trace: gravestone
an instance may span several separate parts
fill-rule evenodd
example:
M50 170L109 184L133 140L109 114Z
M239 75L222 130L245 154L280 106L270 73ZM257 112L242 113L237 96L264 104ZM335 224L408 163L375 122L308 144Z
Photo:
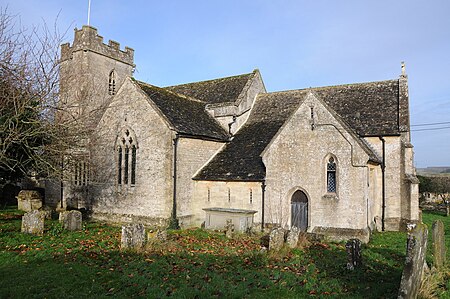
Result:
M38 191L34 190L21 190L16 198L17 198L18 208L20 210L27 212L34 210L37 210L41 208L43 204L42 196L41 195Z
M433 254L434 266L439 269L443 267L446 259L445 235L443 221L439 220L435 220L432 226L433 248Z
M234 224L232 223L232 219L228 219L226 220L225 233L227 238L232 238L234 230Z
M425 257L427 249L428 231L426 225L422 223L419 223L408 232L406 257L399 290L398 298L416 298L422 281L422 276L425 266Z
M156 237L159 241L163 242L167 241L167 230L158 230L156 236Z
M21 232L31 234L38 235L42 236L44 231L44 227L45 215L44 214L37 210L33 210L33 211L27 213L22 216L22 219Z
M146 239L146 235L144 225L142 224L128 224L130 225L122 226L121 243L121 248L124 249L140 249L144 247Z
M300 231L300 229L294 226L291 229L288 233L286 240L287 245L291 248L296 248L298 243Z
M277 251L281 249L283 247L285 239L285 230L282 228L275 228L270 232L269 239L269 250L272 250Z
M82 230L82 213L79 211L73 210L71 211L65 211L60 213L59 220L62 225L64 229L72 231Z
M361 266L362 264L361 243L362 242L358 239L351 239L346 243L347 259L347 269L352 270Z
M39 210L40 211L44 214L45 219L51 220L52 219L53 209L50 207L46 206L42 206Z

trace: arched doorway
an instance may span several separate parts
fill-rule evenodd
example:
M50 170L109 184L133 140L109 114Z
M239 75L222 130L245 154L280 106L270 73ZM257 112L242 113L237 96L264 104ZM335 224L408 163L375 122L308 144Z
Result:
M294 226L298 228L302 231L306 231L308 226L308 198L306 194L300 190L296 190L292 196L291 201L291 226Z

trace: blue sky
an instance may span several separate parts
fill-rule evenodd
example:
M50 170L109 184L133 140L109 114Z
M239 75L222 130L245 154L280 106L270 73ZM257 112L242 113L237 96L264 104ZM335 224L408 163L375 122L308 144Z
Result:
M97 28L106 41L112 39L121 43L121 47L128 46L135 49L136 78L156 85L165 86L251 72L255 67L261 71L266 87L270 91L391 79L399 78L401 61L406 61L406 70L409 77L410 107L412 130L429 129L434 130L412 132L412 141L415 148L415 162L417 167L436 166L450 166L450 128L435 130L450 125L450 0L425 1L411 0L342 1L270 0L187 0L145 1L91 0L91 25ZM0 0L0 7L8 7L9 13L19 15L24 26L45 22L50 25L56 23L61 33L67 30L66 41L73 40L73 28L86 25L88 0ZM440 122L449 123L435 126L413 126Z

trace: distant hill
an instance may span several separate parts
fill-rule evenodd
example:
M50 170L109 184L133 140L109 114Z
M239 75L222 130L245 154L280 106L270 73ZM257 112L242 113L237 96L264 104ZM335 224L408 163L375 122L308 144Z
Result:
M425 175L447 174L450 174L450 166L444 166L442 167L434 167L418 168L416 169L418 174Z

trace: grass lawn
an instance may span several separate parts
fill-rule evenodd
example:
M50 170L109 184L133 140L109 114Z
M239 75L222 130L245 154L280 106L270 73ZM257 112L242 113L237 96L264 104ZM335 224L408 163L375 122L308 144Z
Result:
M99 298L110 297L127 298L131 297L154 298L168 297L183 298L208 298L212 297L231 298L300 298L310 296L344 298L392 298L396 297L401 276L406 246L406 237L405 233L391 232L374 234L371 243L363 247L363 267L353 271L346 270L346 258L345 245L340 243L313 243L302 249L286 250L276 254L260 253L259 237L239 236L229 241L223 234L196 229L169 232L168 241L163 244L156 243L142 252L120 251L120 228L92 222L86 223L81 232L64 232L56 221L47 221L45 236L39 237L20 233L21 213L11 209L0 211L0 298ZM438 218L445 221L447 245L450 249L450 218L424 213L424 221L428 224ZM450 286L447 282L447 292L440 295L448 299Z

